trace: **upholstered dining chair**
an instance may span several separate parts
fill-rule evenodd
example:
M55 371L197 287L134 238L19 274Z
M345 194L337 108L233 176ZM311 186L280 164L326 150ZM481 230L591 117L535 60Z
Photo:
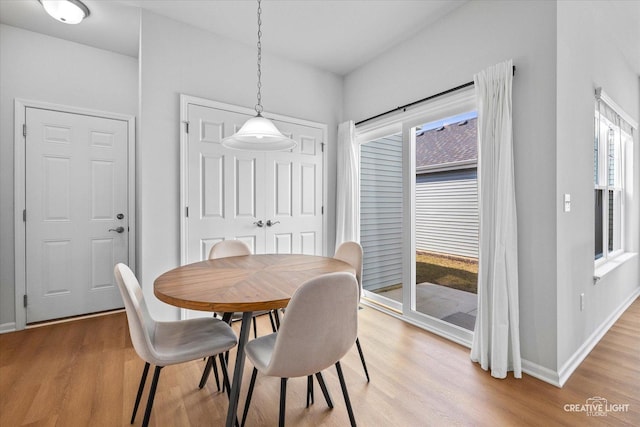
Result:
M226 240L215 243L211 248L208 259L216 259L228 257L252 255L251 249L247 244L239 240ZM254 332L254 338L257 338L257 326L256 317L265 314L269 314L273 332L277 329L273 316L274 313L270 311L260 311L254 313L252 321ZM238 320L242 318L242 313L233 313L232 320ZM217 313L217 315L222 315L221 313Z
M211 317L174 321L155 321L149 312L140 285L133 272L125 264L119 263L114 268L115 278L124 301L131 339L136 352L145 362L130 423L133 424L142 395L150 365L154 364L155 368L142 426L148 425L161 369L166 366L177 364L215 355L219 355L225 382L228 391L228 374L223 354L237 344L237 337L229 325L222 321Z
M252 254L251 249L247 244L239 240L224 240L214 244L210 249L208 259L217 259L238 256L246 256ZM215 375L216 385L219 391L220 387L218 373L215 357L209 357L204 369L199 386L202 389L207 381L209 373L213 369ZM257 337L257 326L256 317L265 314L269 314L273 332L277 329L273 316L278 314L270 311L261 311L253 313L252 321L254 333L254 337ZM232 313L229 321L239 321L242 317L242 313ZM214 317L223 316L223 313L214 313Z
M334 258L350 264L356 271L356 278L359 285L359 291L358 296L360 301L362 290L362 281L363 259L363 251L362 247L359 243L352 241L347 241L340 244L335 253ZM368 370L360 343L359 338L356 338L356 344L364 371L368 382L370 381Z
M321 372L332 365L336 367L350 421L352 426L356 424L340 363L341 359L352 346L357 336L358 282L351 273L339 272L319 276L304 283L293 295L287 307L286 313L277 332L249 341L245 346L246 355L254 366L243 414L242 425L247 421L248 411L258 371L268 376L281 377L280 395L279 426L285 426L286 386L289 378L309 376L315 373L329 407L334 408Z

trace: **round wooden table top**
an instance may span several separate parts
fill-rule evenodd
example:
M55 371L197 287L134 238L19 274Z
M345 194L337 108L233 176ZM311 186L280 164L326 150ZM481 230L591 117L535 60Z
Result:
M308 280L323 274L334 272L347 272L355 274L355 269L348 263L332 258L309 255L285 254L266 254L222 258L198 262L178 267L159 276L154 283L154 294L163 302L182 308L205 311L230 312L241 312L276 309L286 307L291 297L298 287Z

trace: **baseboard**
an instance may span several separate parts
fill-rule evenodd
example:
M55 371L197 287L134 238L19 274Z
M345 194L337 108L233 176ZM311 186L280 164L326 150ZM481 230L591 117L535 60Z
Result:
M640 288L638 288L609 316L605 320L601 325L566 362L560 369L558 373L559 379L559 387L562 387L573 373L613 325L640 294Z
M14 322L10 322L8 323L0 324L0 334L5 333L12 332L16 331L16 323Z
M534 377L557 387L561 388L559 376L557 372L545 367L529 361L522 358L522 372L530 376Z

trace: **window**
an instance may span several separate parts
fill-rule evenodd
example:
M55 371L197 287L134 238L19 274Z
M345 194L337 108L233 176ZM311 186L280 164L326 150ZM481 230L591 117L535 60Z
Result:
M625 113L618 114L619 109L615 103L605 101L609 98L598 90L595 112L594 127L594 175L595 239L594 256L597 264L603 263L608 259L615 257L624 251L625 192L624 186L625 180L625 152L632 140L632 126L624 119Z

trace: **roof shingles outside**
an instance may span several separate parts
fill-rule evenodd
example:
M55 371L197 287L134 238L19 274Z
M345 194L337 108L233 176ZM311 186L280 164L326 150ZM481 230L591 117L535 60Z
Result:
M473 118L468 120L466 124L455 123L445 126L443 130L433 129L425 132L416 136L416 169L427 168L452 163L464 162L477 160L477 118Z

